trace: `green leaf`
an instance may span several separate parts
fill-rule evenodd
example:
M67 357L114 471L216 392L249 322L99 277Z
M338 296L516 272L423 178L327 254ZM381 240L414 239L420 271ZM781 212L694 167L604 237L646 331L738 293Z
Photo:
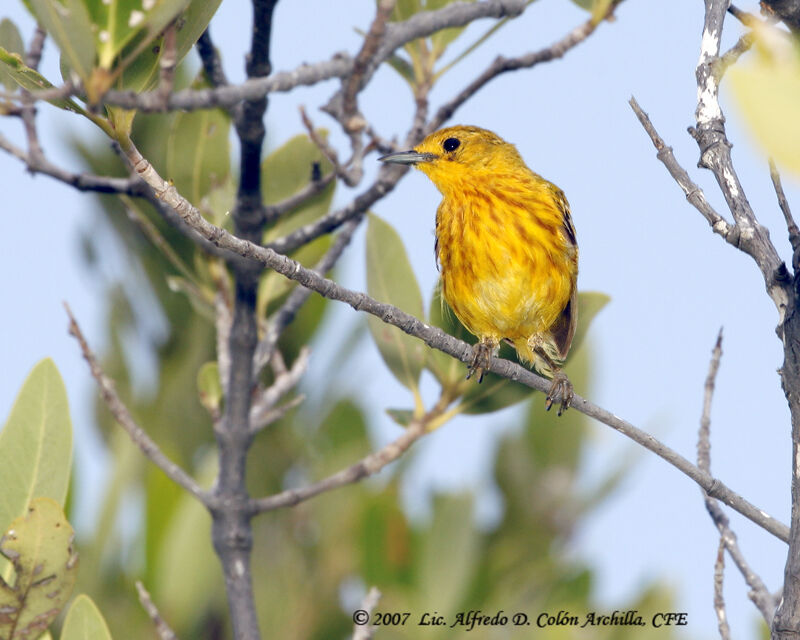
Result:
M448 45L452 43L466 29L466 25L459 27L452 27L440 30L431 35L432 51L434 58L437 59L443 54ZM426 4L426 10L433 11L440 9L450 4L454 0L428 0Z
M800 56L788 45L786 51L781 50L781 44L759 36L757 40L759 53L745 65L739 64L730 69L728 73L737 105L756 140L768 156L772 157L778 165L785 167L796 175L800 175L800 121L797 117L797 107L800 102Z
M4 48L6 52L13 54L17 54L22 58L25 52L24 44L20 34L15 24L9 18L3 18L0 22L0 47ZM5 68L5 65L0 65L0 81L7 91L11 92L17 90L17 84Z
M203 611L206 605L215 595L222 580L219 562L214 554L211 538L211 518L207 510L191 495L184 492L168 525L159 550L153 587L154 600L166 611L170 611L170 622L177 628L185 628L197 619L198 611ZM197 476L201 486L210 486L216 476L216 456L209 452L203 460Z
M400 409L390 408L385 411L398 425L405 428L411 423L415 412L411 409Z
M53 361L48 358L37 364L26 379L16 399L4 428L0 433L0 530L4 530L12 520L24 514L32 499L36 497L48 497L60 504L64 503L69 485L72 455L72 431L66 392L63 382Z
M393 21L398 22L406 20L418 12L422 9L420 0L397 0L397 1L393 10L392 19Z
M387 59L387 63L396 71L400 74L403 79L413 86L415 81L415 76L413 68L411 64L397 54L394 54Z
M174 119L167 145L167 174L174 183L178 191L194 203L198 203L216 187L223 185L227 179L230 171L230 150L229 145L230 119L226 112L219 109L179 112ZM198 79L192 85L196 90L205 84Z
M60 640L111 640L112 637L105 620L98 608L91 598L84 594L80 594L73 601L66 615L62 629Z
M587 291L578 293L578 317L576 330L570 351L571 354L576 352L582 345L589 327L597 314L610 302L611 298L606 293Z
M47 32L56 42L63 56L68 60L69 66L85 83L89 81L95 61L95 38L90 17L83 0L30 0L32 8L38 21L42 24Z
M15 519L0 540L0 553L13 564L14 578L8 581L0 579L0 636L9 640L35 638L43 632L68 601L77 578L77 556L72 549L73 531L59 504L50 498L42 497L33 500L24 515Z
M262 180L265 205L278 204L308 185L316 168L321 176L331 172L333 168L331 163L307 135L297 135L267 156L262 163ZM279 222L265 234L265 242L281 237L307 223L317 219L329 211L336 184L334 180L319 193L296 208L284 214ZM327 135L327 130L321 129L316 132L323 140Z
M192 0L181 18L177 35L177 47L178 61L182 60L188 53L208 26L212 18L223 0Z
M421 607L426 602L435 602L438 612L448 618L461 606L482 556L478 551L479 535L473 521L473 504L471 495L467 493L461 495L435 495L433 502L433 519L430 529L421 541L418 582L416 593Z
M137 91L144 91L152 89L158 81L159 60L163 46L163 38L158 35L164 30L155 31L149 27L130 42L120 54L121 64L124 68L117 87ZM176 51L178 64L187 55L209 23L222 0L211 0L207 2L200 0L193 0L176 23L177 28L176 41ZM165 8L167 18L177 5ZM157 22L162 22L161 17ZM184 5L182 1L178 5Z
M377 300L391 304L418 318L424 318L421 293L401 239L395 230L386 222L374 215L370 215L367 230L367 291ZM425 359L425 345L419 340L373 316L369 316L368 325L374 340L385 362L398 381L411 390L416 389Z
M219 410L223 396L223 391L220 381L218 365L216 361L211 362L206 362L200 369L197 376L197 385L201 404L208 410L213 413Z
M19 86L30 91L35 91L54 88L51 83L36 71L26 66L18 54L10 53L0 46L0 63L6 74L12 78ZM48 100L48 102L62 109L74 112L88 117L87 112L71 99L63 99L58 98Z

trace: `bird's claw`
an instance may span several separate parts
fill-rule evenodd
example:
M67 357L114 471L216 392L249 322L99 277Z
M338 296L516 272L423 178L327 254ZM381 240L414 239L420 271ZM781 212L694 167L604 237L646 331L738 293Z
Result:
M488 369L491 363L492 353L493 348L491 344L486 342L479 342L473 346L473 359L468 371L466 378L468 380L477 373L478 375L478 384L482 382L485 373Z
M568 409L574 396L574 393L572 384L564 373L558 371L554 373L552 383L547 395L545 403L546 410L549 411L555 402L560 402L560 406L557 413L559 417Z

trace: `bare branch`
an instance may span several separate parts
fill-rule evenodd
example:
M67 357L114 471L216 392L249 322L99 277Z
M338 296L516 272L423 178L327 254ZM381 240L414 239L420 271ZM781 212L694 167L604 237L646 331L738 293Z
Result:
M219 107L228 109L245 100L256 100L274 92L287 92L299 86L309 86L328 79L345 75L352 67L352 59L345 53L339 53L329 60L311 65L305 64L292 71L282 72L261 78L251 78L239 85L229 85L206 89L187 89L171 94L167 104L167 110L183 110L187 111ZM158 112L163 105L158 102L157 92L139 93L132 91L109 91L103 98L103 103L146 112Z
M351 640L370 640L373 638L374 628L369 622L372 612L377 605L382 595L380 591L374 586L372 586L362 601L360 609L367 612L367 623L363 625L355 624L354 633Z
M37 23L33 38L32 39L25 56L25 65L32 69L38 70L43 50L47 35L42 25Z
M538 51L514 58L497 57L491 65L456 96L440 107L436 114L426 128L425 132L429 133L435 131L451 118L455 111L484 86L499 75L511 71L530 68L540 63L548 62L562 57L570 50L588 38L596 29L601 22L611 16L622 0L616 0L610 4L606 14L601 21L590 18L553 44Z
M242 101L260 99L272 92L287 92L299 86L312 85L331 78L347 76L353 72L355 61L345 53L339 53L329 60L309 65L302 65L293 71L278 73L264 78L250 79L241 84L202 90L183 90L170 96L167 106L168 110L192 110L218 107L229 108ZM499 18L519 15L526 7L526 0L484 0L476 3L454 2L439 10L420 12L403 22L388 24L382 45L370 60L360 82L363 88L379 65L389 57L394 50L408 42L421 37L425 37L447 27L462 26L481 18ZM153 92L139 94L133 91L108 91L103 98L103 103L146 112L159 111L163 105L157 93Z
M255 514L295 505L322 493L353 483L376 473L401 456L409 447L426 433L426 424L441 414L444 408L438 406L421 418L412 421L399 437L381 449L370 454L357 463L320 481L301 488L290 489L274 495L250 501L251 511Z
M369 313L415 337L424 341L427 345L450 355L465 363L472 362L473 346L429 325L393 306L376 301L365 294L347 289L323 277L288 257L277 253L273 250L241 239L207 221L174 187L162 179L152 166L130 142L125 151L134 169L154 190L158 197L176 210L188 224L213 243L273 270L328 298L341 301L360 311ZM717 498L780 539L788 541L789 531L786 526L753 505L649 434L576 394L571 407L613 428L664 459L696 482L711 496ZM542 392L549 391L551 382L514 363L500 358L493 358L488 370Z
M364 214L370 206L393 190L400 179L408 170L406 166L384 164L379 170L378 176L374 183L346 206L300 228L284 237L270 242L266 246L274 251L285 254L290 253L314 239L337 228L349 220L356 218Z
M250 421L250 427L253 434L257 433L265 426L270 423L271 413L277 403L290 391L297 385L307 369L310 351L307 347L303 347L289 370L278 376L270 387L260 392L255 399L251 408ZM285 407L280 415L292 407Z
M733 165L730 152L731 145L726 136L725 121L719 102L719 80L715 71L719 63L720 41L723 23L728 4L727 0L706 0L706 9L700 56L696 71L698 91L698 104L696 112L697 127L689 130L700 148L699 165L712 171L718 183L735 222L736 246L754 259L762 272L769 295L773 300L782 318L788 305L788 297L785 285L784 268L777 252L769 239L768 232L759 224L746 197Z
M650 137L657 151L657 157L665 166L673 178L685 193L687 199L706 219L713 231L735 246L737 246L738 238L732 232L733 228L709 203L700 187L692 181L689 175L676 160L671 147L666 145L652 124L647 114L641 108L635 98L632 97L629 102L638 119Z
M177 637L173 631L166 622L153 602L149 593L144 587L141 581L136 580L135 584L140 602L153 623L159 640L177 640Z
M68 305L64 304L69 320L69 333L77 340L83 355L89 365L90 370L98 385L102 396L110 412L148 459L161 469L167 476L191 494L200 502L208 507L213 504L213 500L209 493L204 490L179 466L167 458L157 445L135 421L117 394L113 381L106 375L90 348Z
M210 30L208 27L200 37L195 45L200 57L206 78L215 87L227 86L229 83L224 71L220 57L211 37Z
M761 579L750 567L739 547L737 536L730 527L729 519L716 500L704 494L706 508L720 534L720 543L728 552L750 588L749 596L759 610L768 625L772 623L774 612L777 604ZM710 475L710 414L716 378L722 354L722 329L720 329L712 354L704 389L704 400L698 436L697 454L698 468ZM715 594L715 606L720 624L720 632L723 633L723 622L726 627L724 603L721 599L721 582L722 578L720 573L718 584L715 575L715 587L719 587L720 599L718 603ZM718 558L718 562L725 562Z
M49 176L81 191L90 191L102 193L124 194L134 196L144 195L147 191L146 186L136 178L120 178L108 176L100 176L84 173L75 173L69 172L48 161L43 155L36 160L29 154L12 143L0 133L0 148L24 163L29 171L34 174L39 173Z
M721 536L718 548L714 571L714 606L717 617L719 630L722 640L730 640L730 629L728 623L723 593L724 575L724 560L725 542Z
M789 204L782 186L780 175L774 161L770 158L769 163L770 173L772 181L778 201L779 206L784 216L787 227L789 240L794 253L793 260L793 269L796 274L800 271L800 230L794 220L790 208Z
M346 169L338 167L338 162L333 162L347 186L356 186L363 176L364 141L362 134L366 126L366 120L358 110L357 95L365 85L365 78L375 60L377 52L386 35L387 23L391 16L396 0L379 0L375 16L354 63L352 72L342 82L342 87L323 109L339 122L350 140L351 158Z

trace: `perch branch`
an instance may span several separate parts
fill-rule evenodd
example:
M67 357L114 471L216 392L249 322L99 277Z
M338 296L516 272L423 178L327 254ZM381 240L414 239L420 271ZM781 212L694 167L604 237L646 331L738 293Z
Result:
M69 320L69 333L77 340L84 358L89 365L91 373L98 385L102 396L108 408L117 421L148 459L161 469L167 476L191 494L199 501L209 508L213 503L213 498L204 490L179 466L167 458L157 445L135 421L127 408L118 396L113 381L106 375L89 346L68 305L64 304Z
M133 168L151 187L159 197L176 211L193 228L216 245L239 254L244 258L257 261L325 297L343 302L357 310L369 313L424 341L427 345L448 354L465 363L471 362L473 355L472 346L429 325L393 306L378 302L365 294L347 289L304 267L295 261L270 249L239 238L205 220L197 209L177 192L174 186L165 181L131 143L125 151ZM745 500L726 486L650 435L610 412L577 395L571 405L577 410L613 428L648 449L674 466L701 486L708 494L721 500L752 521L782 540L788 541L789 530L786 526ZM514 363L500 358L493 358L488 370L542 392L549 391L551 382Z

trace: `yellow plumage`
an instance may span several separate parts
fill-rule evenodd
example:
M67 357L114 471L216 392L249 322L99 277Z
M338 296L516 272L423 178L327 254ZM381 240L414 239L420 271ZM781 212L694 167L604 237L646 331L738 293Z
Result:
M577 316L576 293L578 250L567 201L560 189L526 167L516 148L491 132L477 127L457 126L434 132L411 151L387 155L381 160L415 165L431 179L443 196L436 215L436 254L441 268L443 296L465 327L479 338L471 373L484 371L501 340L511 341L523 361L531 362L538 371L555 380L548 398L548 409L557 394L565 409L571 397L571 385L560 370L572 341Z

